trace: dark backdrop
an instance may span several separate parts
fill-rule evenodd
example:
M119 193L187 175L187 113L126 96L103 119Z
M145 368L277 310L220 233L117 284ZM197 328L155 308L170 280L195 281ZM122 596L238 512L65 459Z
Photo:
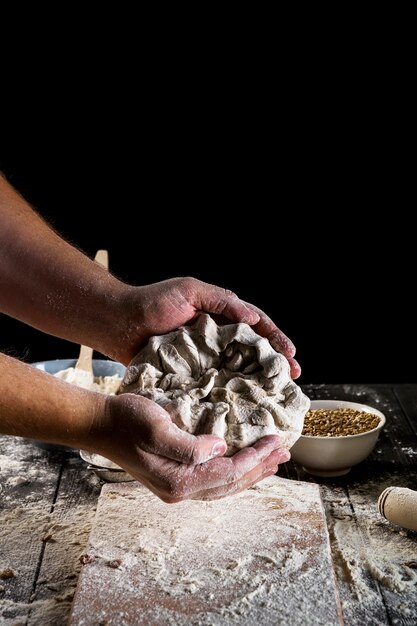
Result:
M180 135L175 143L160 136L142 148L137 143L137 156L124 155L122 143L110 146L94 139L81 145L69 138L43 144L41 133L36 141L21 140L0 156L0 167L19 190L57 230L92 257L98 248L108 248L111 270L124 280L141 285L176 275L190 275L227 287L264 309L295 342L303 372L301 382L416 382L413 358L416 347L413 297L414 287L414 230L408 223L405 210L410 206L398 163L377 144L370 153L365 146L344 159L329 145L325 156L309 141L275 157L272 145L264 155L241 144L225 145L208 154L192 140L180 151ZM77 346L49 337L4 316L0 316L0 348L29 361L77 355Z

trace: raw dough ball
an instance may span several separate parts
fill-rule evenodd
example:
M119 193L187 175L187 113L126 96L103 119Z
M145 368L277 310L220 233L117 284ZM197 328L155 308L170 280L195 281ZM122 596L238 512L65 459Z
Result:
M228 445L227 454L232 454L239 449L249 446L265 435L278 433L284 446L289 449L301 435L304 416L310 405L309 399L291 379L289 364L285 357L274 350L268 340L257 335L249 325L243 323L220 326L207 314L202 314L193 326L181 328L165 335L152 337L147 345L131 362L126 371L119 393L128 392L142 395L156 402L168 410L174 422L182 429L194 434L213 434L224 438Z

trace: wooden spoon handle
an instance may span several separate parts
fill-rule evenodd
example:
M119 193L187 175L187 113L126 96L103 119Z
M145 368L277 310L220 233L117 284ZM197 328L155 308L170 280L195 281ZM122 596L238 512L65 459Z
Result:
M88 372L93 373L92 361L93 353L93 349L88 346L81 345L79 356L75 366L76 369L81 369ZM108 269L108 250L98 250L95 257L95 261L104 267Z
M89 346L81 345L78 359L74 368L83 370L92 374L93 373L92 362L93 350Z
M108 261L108 251L103 249L104 250L98 250L95 257L95 261L99 264L108 269L109 264Z

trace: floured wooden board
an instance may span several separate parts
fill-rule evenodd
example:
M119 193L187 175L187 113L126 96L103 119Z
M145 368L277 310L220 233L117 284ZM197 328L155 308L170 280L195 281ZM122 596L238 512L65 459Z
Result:
M235 496L211 502L188 501L168 506L137 483L108 484L103 487L72 610L70 626L134 626L173 625L178 626L275 625L279 624L332 626L343 623L335 584L326 523L318 485L270 477L255 487Z

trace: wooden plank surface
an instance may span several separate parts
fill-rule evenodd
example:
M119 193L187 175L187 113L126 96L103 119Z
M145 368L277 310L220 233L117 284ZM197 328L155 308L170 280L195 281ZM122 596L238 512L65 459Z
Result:
M347 625L364 624L414 626L417 622L417 571L406 565L417 560L417 533L399 528L383 519L378 512L377 503L379 495L388 486L401 486L417 489L417 440L415 428L416 402L411 399L417 394L417 386L409 386L405 389L393 389L387 386L345 385L327 385L315 388L316 399L342 399L364 403L379 409L386 415L387 421L374 451L364 462L353 468L349 474L338 479L314 479L320 484L326 508L333 555L342 602L344 620Z
M307 474L294 461L280 467L280 477L319 483L325 506L337 579L343 606L343 615L346 626L355 626L359 623L368 626L413 626L417 623L415 570L404 565L405 552L409 563L416 558L417 534L394 526L382 518L376 510L377 497L386 486L395 485L417 489L417 385L308 385L303 387L311 398L343 398L376 406L387 415L388 422L372 455L345 477L334 479L320 479ZM16 573L14 578L0 580L0 625L5 626L58 626L67 622L80 565L78 559L86 550L86 539L101 485L97 478L85 469L85 464L73 453L53 453L42 450L22 439L0 436L0 568L9 567ZM387 546L387 559L378 558L374 568L369 557L381 552L383 545Z
M238 623L242 626L286 624L304 626L308 615L308 624L322 626L341 623L341 614L334 576L325 515L317 485L270 477L257 486L231 498L213 502L190 501L168 506L136 482L104 486L100 499L72 611L70 626L95 626L98 620L109 626L158 626L165 624L192 626L224 626Z
M19 438L2 436L0 442L0 571L11 568L15 577L0 580L0 625L5 626L58 626L67 622L80 567L79 556L84 551L101 485L97 478L85 469L85 465L75 452L51 451L40 448L32 442Z
M78 455L67 455L64 461L60 486L50 520L44 531L44 540L45 548L34 591L35 615L29 614L30 624L36 624L40 616L48 619L50 624L66 624L72 603L81 566L80 557L84 552L90 531L101 486L95 475L85 470L85 466ZM43 622L43 626L49 622Z
M0 437L0 577L5 570L11 570L13 577L0 580L1 618L13 620L18 617L22 619L28 616L34 591L34 585L42 558L44 546L41 540L43 530L49 522L51 510L60 475L61 459L55 455L49 456L29 442L18 438Z

